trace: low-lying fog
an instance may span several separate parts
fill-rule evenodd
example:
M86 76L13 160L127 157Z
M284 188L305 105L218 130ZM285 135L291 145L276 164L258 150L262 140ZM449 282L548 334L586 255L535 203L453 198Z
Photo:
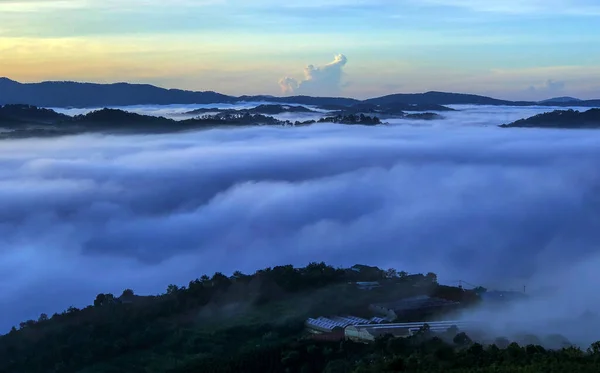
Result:
M282 105L281 103L255 102L241 102L237 103L226 103L204 104L192 105L188 104L156 105L116 106L110 108L124 110L144 115L161 116L177 120L187 119L206 114L214 114L221 110L235 110L250 109L263 104ZM274 116L282 119L299 120L318 119L323 116L316 113L285 113L283 114ZM49 108L57 112L72 116L86 114L92 111L102 109L101 106L96 108ZM317 112L325 113L329 111L320 109L314 106L308 105L292 104L288 106L302 106ZM198 109L214 109L219 109L213 113L189 114L189 112Z
M458 125L465 126L469 125L480 126L494 126L511 122L538 114L555 110L566 110L570 109L585 111L591 109L586 107L556 107L538 106L514 107L459 105L446 105L458 111L452 112L438 112L446 119L431 121L384 118L384 122L392 124L403 124L423 126ZM191 105L187 104L169 105L143 105L120 107L110 107L145 115L162 116L177 120L187 119L206 114L215 114L215 112L196 114L189 114L191 110L200 109L215 108L221 110L235 110L250 109L262 104L275 105L282 105L281 103L259 102L239 102L239 103L205 104ZM272 116L278 119L294 121L316 120L331 112L311 105L290 104L289 106L302 106L312 110L317 113L284 113ZM88 113L103 108L49 108L57 112L72 116Z
M205 273L245 271L282 264L304 265L313 260L343 266L364 263L414 272L438 272L441 283L451 283L460 279L494 289L522 288L526 283L528 291L549 287L558 289L547 298L501 314L504 319L547 321L554 318L575 317L600 305L594 292L599 282L600 202L600 130L564 130L506 129L473 125L498 124L534 114L537 109L480 107L449 114L439 125L422 127L402 126L363 127L326 124L298 128L254 127L210 130L181 134L142 136L86 136L2 141L0 150L0 333L24 320L92 303L96 294L132 288L139 294L162 293L170 282L183 285ZM500 316L483 315L493 321Z

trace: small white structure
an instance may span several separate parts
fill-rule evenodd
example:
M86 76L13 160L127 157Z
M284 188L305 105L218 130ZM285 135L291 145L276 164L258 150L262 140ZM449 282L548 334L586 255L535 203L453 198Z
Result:
M429 325L430 331L442 333L446 331L450 328L455 327L460 330L468 330L476 327L476 323L465 321L436 321L432 322L397 323L386 324L368 325L350 325L345 328L345 338L355 341L362 342L369 342L373 341L378 337L390 334L396 337L408 337L419 331L425 324Z

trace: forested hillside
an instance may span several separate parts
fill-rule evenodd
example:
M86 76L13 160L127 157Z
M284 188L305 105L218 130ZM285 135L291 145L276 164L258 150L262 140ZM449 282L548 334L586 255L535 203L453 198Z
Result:
M163 295L151 296L137 296L134 290L126 289L118 296L111 294L98 294L85 309L72 308L51 317L42 313L38 320L27 321L0 338L0 373L71 372L89 373L134 372L365 372L404 371L423 372L519 372L558 371L556 367L574 372L597 371L600 344L593 346L593 355L571 347L558 351L549 351L537 346L520 347L501 338L496 345L486 347L473 343L467 335L450 330L443 336L435 336L425 329L419 335L408 338L383 338L371 344L314 341L305 334L303 324L307 317L342 314L365 314L369 303L423 294L458 301L466 307L476 306L479 300L476 292L437 284L436 274L416 275L364 266L352 269L335 268L322 263L312 263L303 268L295 268L290 265L264 269L250 275L237 272L228 277L221 273L192 280L185 288L170 284ZM354 283L358 281L377 281L383 286L369 291L361 290Z

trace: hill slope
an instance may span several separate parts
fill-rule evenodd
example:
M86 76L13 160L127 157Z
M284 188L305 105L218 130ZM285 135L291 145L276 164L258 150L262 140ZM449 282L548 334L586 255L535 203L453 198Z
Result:
M86 133L119 133L123 134L140 133L144 134L157 133L166 133L206 128L262 125L285 126L311 125L318 122L316 120L298 121L280 120L271 116L255 113L259 111L279 110L280 106L271 106L263 107L258 110L226 110L217 114L205 115L183 120L176 120L168 118L138 114L118 109L112 109L106 108L89 112L89 113L72 117L58 113L49 109L43 109L26 105L5 105L0 107L0 127L9 130L0 132L0 139L72 135ZM335 123L372 125L381 123L378 117L364 116L357 117L351 116L339 118ZM302 112L311 111L301 107L295 110Z
M302 269L290 265L267 268L250 275L237 272L228 277L221 273L192 280L187 287L168 285L166 293L151 297L136 297L132 289L126 289L120 297L109 294L98 294L91 305L83 309L72 308L51 317L41 314L39 320L29 320L0 338L0 372L55 373L84 373L149 372L153 373L242 372L278 373L283 372L438 372L461 373L473 372L492 373L555 371L576 372L597 372L599 367L600 342L593 344L587 352L571 347L564 337L553 335L544 338L524 334L516 339L524 348L506 338L492 338L487 346L475 342L486 338L473 331L473 338L454 327L436 333L425 326L410 337L379 336L373 343L367 344L338 339L335 333L315 335L304 330L304 321L309 317L359 312L375 301L396 300L421 294L462 303L464 307L477 305L479 298L476 292L438 284L434 273L411 275L397 271L358 265L348 269L334 268L323 263L311 263ZM361 290L354 284L360 281L378 281L381 287L371 290Z
M556 110L551 112L539 114L528 118L518 120L512 123L499 126L505 128L516 127L526 127L549 128L563 128L567 129L574 128L600 128L600 109L591 109L584 112L573 110Z
M122 83L106 84L67 82L20 83L6 78L0 78L0 104L25 104L43 107L88 107L148 105L228 103L246 101L284 103L292 103L317 106L334 105L346 107L359 103L382 105L396 104L445 105L465 104L527 106L535 105L556 106L574 106L574 101L552 100L544 102L512 101L501 100L479 95L438 92L434 91L414 94L396 94L364 100L340 97L322 97L300 96L279 97L266 95L249 95L236 97L209 91L200 92L172 89L166 89L146 84L136 84ZM577 106L592 107L600 107L600 100L577 101ZM424 110L438 110L429 108Z
M26 321L6 335L0 337L0 372L155 372L185 372L184 366L198 365L198 372L215 371L205 369L216 359L287 343L303 337L303 322L310 317L368 311L368 304L410 296L425 294L463 302L467 305L478 300L476 294L456 288L438 285L434 274L386 278L386 272L375 267L359 272L348 269L337 269L322 263L312 263L303 268L295 268L290 265L264 269L249 276L238 272L229 277L217 272L211 277L205 276L191 281L187 287L168 286L165 294L153 297L134 297L134 292L127 288L119 298L111 294L98 294L91 305L82 309L72 308L51 317L42 314L39 319ZM361 290L348 282L380 280L382 287L372 291Z
M488 97L468 94L448 93L432 91L430 92L415 94L394 94L366 100L363 102L373 104L384 105L399 102L407 103L411 104L430 105L434 104L441 105L466 104L495 105L508 105L514 102L495 99Z
M132 84L126 83L104 84L68 82L52 82L30 83L25 84L13 81L6 78L0 78L0 104L26 104L44 107L85 107L138 105L151 104L162 105L178 103L183 104L201 104L223 102L223 103L237 101L234 97L212 92L196 92L173 89L165 89L145 84Z

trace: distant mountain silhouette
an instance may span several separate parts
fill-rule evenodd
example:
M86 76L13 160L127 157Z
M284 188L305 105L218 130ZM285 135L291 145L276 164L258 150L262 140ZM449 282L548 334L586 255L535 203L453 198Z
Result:
M575 106L573 101L554 100L543 102L515 101L501 100L483 96L468 94L438 92L434 91L414 94L395 94L361 101L356 99L339 97L321 97L299 96L279 97L264 95L234 97L210 91L198 92L175 89L166 89L146 84L114 83L110 84L83 83L62 81L33 83L20 83L7 78L0 78L0 105L9 104L26 104L41 107L100 107L142 105L197 104L231 103L243 101L282 103L290 103L315 106L333 105L347 107L360 103L378 105L449 105L464 104L530 106L535 105L558 106ZM600 100L577 101L577 106L592 107L600 107ZM429 108L424 110L438 110Z
M336 111L341 115L367 113L372 113L386 115L396 115L403 116L405 111L413 111L417 112L430 111L455 111L455 109L440 105L434 104L408 104L400 102L394 102L379 104L362 102L350 106L330 105L319 106L323 109Z
M0 126L5 126L13 124L31 123L44 124L54 124L58 122L71 119L71 117L61 114L49 109L44 109L29 105L6 105L4 106L0 106Z
M390 104L400 102L412 104L429 105L433 104L440 105L472 104L489 105L510 105L514 103L510 101L500 100L488 97L468 94L449 93L430 91L431 92L412 94L394 94L376 98L368 99L363 102L381 105Z
M234 97L212 92L196 92L172 89L166 89L144 84L130 84L126 83L104 84L68 82L46 82L22 84L6 78L0 78L0 104L26 104L44 107L84 107L119 106L153 104L157 105L168 104L201 104L222 102L224 103L238 101Z
M584 112L582 112L575 110L557 110L550 112L536 115L529 118L518 120L512 123L499 126L506 128L515 127L524 127L547 128L600 128L600 109L591 109Z
M246 95L235 98L237 101L261 102L290 103L315 106L328 105L337 105L348 106L362 101L353 98L333 97L322 97L300 96L292 96L280 97L264 95L251 96Z
M247 113L263 114L272 115L276 114L289 113L316 113L316 111L310 109L303 106L274 105L268 105L264 104L253 108L245 109L232 109L226 110L215 108L201 108L186 112L185 114L198 114L214 112L219 112L242 113L249 112Z
M540 101L540 103L544 104L551 103L549 104L556 103L560 103L558 104L565 103L571 103L576 104L584 100L577 99L579 98L569 97L554 97L556 98L552 98L545 100Z

